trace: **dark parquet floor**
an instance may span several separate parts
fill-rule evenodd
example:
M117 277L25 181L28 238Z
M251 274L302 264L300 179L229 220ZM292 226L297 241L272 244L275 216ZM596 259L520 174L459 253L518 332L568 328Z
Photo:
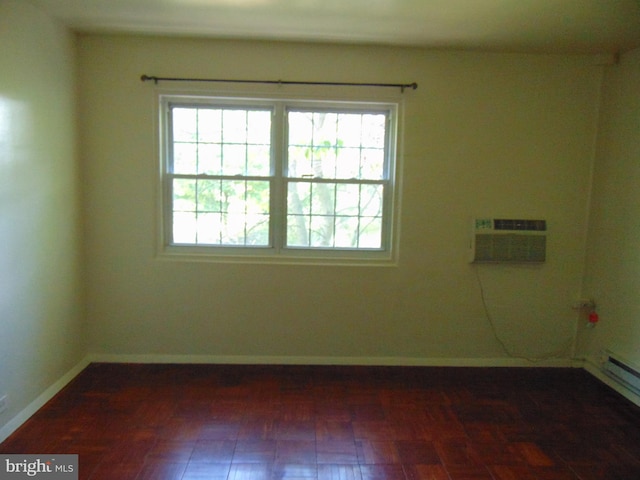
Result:
M0 453L79 454L80 479L256 480L269 479L298 480L551 480L640 479L640 409L580 369L447 368L363 367L92 364L2 444Z

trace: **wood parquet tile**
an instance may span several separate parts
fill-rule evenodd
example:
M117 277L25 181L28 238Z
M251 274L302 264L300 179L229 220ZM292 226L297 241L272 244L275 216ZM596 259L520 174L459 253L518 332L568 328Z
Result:
M580 369L438 368L366 367L92 364L0 446L0 453L46 454L78 453L82 480L470 480L640 480L640 409Z

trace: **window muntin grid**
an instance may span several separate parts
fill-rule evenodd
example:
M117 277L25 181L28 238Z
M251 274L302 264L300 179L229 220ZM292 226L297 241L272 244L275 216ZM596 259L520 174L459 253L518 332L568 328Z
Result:
M235 175L268 176L271 170L270 148L271 142L271 111L234 108L218 108L178 106L172 108L172 143L173 153L170 168L172 173L192 175L202 174L231 176Z
M288 152L287 173L289 177L299 177L312 176L318 178L373 180L385 179L387 170L386 135L387 114L381 113L328 112L318 111L291 110L288 113Z
M292 179L287 182L287 226L286 247L302 248L383 249L385 188L388 184L387 125L387 113L290 109L287 114L288 126L288 137L287 178Z
M236 255L254 252L257 246L262 253L299 254L317 252L322 256L344 253L368 258L366 252L391 254L391 241L395 131L395 107L391 104L370 104L351 102L332 102L337 108L327 107L328 102L293 101L253 99L230 99L183 97L165 96L164 104L167 112L165 186L164 229L167 252L180 253L172 247L187 248L184 252L217 253L232 252Z
M172 186L173 197L172 228L173 243L178 244L211 245L269 246L269 181L256 180L178 177L173 179Z
M255 246L264 247L270 245L269 230L271 177L272 164L271 155L271 110L247 108L225 108L181 105L171 107L171 153L168 168L171 179L171 244L233 246Z
M380 249L382 245L383 217L383 194L384 186L379 184L366 184L341 182L337 183L329 182L300 181L288 183L287 222L287 247L358 249Z

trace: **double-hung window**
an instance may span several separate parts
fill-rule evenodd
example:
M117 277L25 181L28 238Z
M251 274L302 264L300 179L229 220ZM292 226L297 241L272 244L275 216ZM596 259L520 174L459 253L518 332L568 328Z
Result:
M233 258L255 258L375 261L392 259L393 247L397 105L392 103L320 102L282 99L194 97L172 95L161 97L162 117L162 245L164 253L171 253Z

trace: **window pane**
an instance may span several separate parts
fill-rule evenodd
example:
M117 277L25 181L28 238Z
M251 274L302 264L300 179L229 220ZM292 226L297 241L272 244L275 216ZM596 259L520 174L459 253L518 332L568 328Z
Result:
M313 145L324 145L331 146L336 145L337 133L337 121L338 115L334 113L317 112L313 114Z
M311 197L311 184L306 182L290 182L288 186L287 199L287 209L289 214L298 215L306 215L310 213Z
M313 170L311 166L311 147L289 146L288 153L288 176L300 178L304 176L313 176Z
M173 179L173 211L196 212L196 180L188 179Z
M174 212L173 217L173 243L196 243L196 233L197 229L196 216L195 212L191 213L181 212Z
M180 174L193 174L197 173L198 155L196 143L174 143L173 154L173 172Z
M358 248L381 248L382 230L382 220L380 217L372 218L363 217L361 220L359 230L359 241Z
M179 142L193 142L197 141L197 109L189 108L172 108L173 132L173 140Z
M222 140L222 111L218 109L210 109L197 109L198 115L197 119L198 123L198 142L205 143L220 143Z
M219 212L223 211L223 207L221 185L221 181L217 180L197 180L197 206L198 212Z
M311 211L312 215L333 215L335 208L335 195L336 185L334 184L318 183L311 183Z
M226 211L235 214L243 214L246 212L245 201L246 185L245 181L240 180L236 181L223 181L222 183L223 193L226 204Z
M363 149L361 155L361 169L359 178L373 180L384 179L384 150L380 149Z
M353 178L358 178L360 174L360 158L361 150L358 148L340 148L337 153L336 178L348 179Z
M372 148L384 148L386 135L385 132L386 116L382 114L365 114L362 118L362 146Z
M270 161L270 145L249 145L247 148L247 174L253 176L269 176L271 168Z
M286 243L288 246L301 247L309 247L309 215L311 211L311 206L312 184L307 182L289 182L287 189L287 239Z
M383 185L369 185L361 185L360 211L361 216L374 217L382 217L383 195Z
M259 214L248 214L246 218L247 222L246 229L246 244L253 246L264 246L269 245L269 214Z
M213 245L220 244L222 229L222 215L219 213L199 213L197 220L197 244L209 244Z
M225 144L223 147L223 169L222 171L223 175L227 175L231 176L236 175L244 175L246 171L246 146L244 145Z
M338 133L337 137L341 146L348 147L360 147L362 134L362 114L340 114L338 121Z
M221 145L218 143L214 144L200 143L198 147L198 173L211 174L209 175L220 174L221 170L221 161L222 157L221 152Z
M248 125L247 134L247 142L251 144L264 145L269 145L271 141L271 111L249 111L247 121Z
M289 145L309 145L313 135L313 127L312 118L313 114L309 112L297 112L293 111L288 113L288 130L289 134L288 141Z
M341 216L336 218L336 247L345 248L357 248L359 239L357 234L359 225L359 217L353 217Z
M317 178L336 178L336 151L334 147L326 146L314 147L311 167L313 176Z
M336 214L343 216L358 216L360 209L359 207L360 203L360 185L356 184L340 184L337 186L336 199Z
M247 110L223 110L223 139L224 143L246 143L247 139Z
M246 189L245 204L247 213L261 215L269 214L270 200L270 182L266 181L246 181Z
M287 246L294 247L309 247L309 232L308 217L300 215L287 215Z
M309 247L334 247L334 216L315 215L310 216L310 226Z
M245 245L245 232L246 220L245 213L235 212L233 213L222 214L222 220L221 245Z

